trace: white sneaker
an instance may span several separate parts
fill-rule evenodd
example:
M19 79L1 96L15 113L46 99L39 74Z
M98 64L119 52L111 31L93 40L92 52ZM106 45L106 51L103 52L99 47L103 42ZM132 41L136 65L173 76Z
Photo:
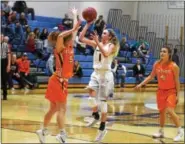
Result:
M39 130L37 130L36 133L38 135L40 143L45 143L45 136L48 135L48 131L46 129L45 131L41 129Z
M182 128L179 132L178 130L177 136L172 140L176 141L174 142L183 141L184 136L184 132Z
M101 131L100 129L98 133L98 134L95 140L95 142L101 142L105 136L107 132L106 128L105 130Z
M24 90L24 94L27 94L29 91L29 89L25 87Z
M64 132L60 133L56 136L56 138L59 142L60 143L65 143L67 136L68 135Z
M14 94L15 94L15 89L13 88L11 88L11 93Z
M90 122L89 120L89 123L85 126L90 127L92 127L99 121L93 118Z
M160 129L158 133L153 134L153 138L164 138L164 132Z

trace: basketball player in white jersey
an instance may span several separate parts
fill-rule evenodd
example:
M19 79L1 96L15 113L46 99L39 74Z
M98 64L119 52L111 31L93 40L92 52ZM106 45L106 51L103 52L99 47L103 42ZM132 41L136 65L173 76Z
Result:
M92 116L94 117L93 121L88 124L89 128L90 127L97 123L100 118L100 116L98 112L98 106L97 99L100 103L99 108L101 111L101 121L99 129L99 132L95 140L96 142L100 142L108 131L105 128L105 126L107 118L107 101L109 94L113 92L114 86L114 79L113 74L111 71L111 65L114 58L117 54L119 50L119 42L113 30L109 29L105 29L101 37L101 42L99 42L99 39L97 33L94 33L92 36L93 40L88 39L84 37L86 32L87 32L88 27L93 23L91 22L92 23L87 23L83 29L80 35L80 40L81 42L91 46L94 48L93 68L94 70L92 74L91 73L91 78L88 86L86 87L88 88L90 97L89 98L89 102L91 106L93 111Z

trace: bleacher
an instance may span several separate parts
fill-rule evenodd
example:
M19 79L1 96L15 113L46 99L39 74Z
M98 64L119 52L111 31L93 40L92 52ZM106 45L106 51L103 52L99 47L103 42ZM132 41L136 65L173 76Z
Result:
M93 70L92 65L93 67L92 59L93 61L93 57L94 56L90 55L85 56L79 52L75 49L75 60L78 60L82 68L83 72L83 77L81 78L71 78L69 81L70 84L86 84L90 81L90 76ZM34 73L38 73L37 76L38 83L43 84L47 84L49 77L47 74L46 65L46 61L36 59L36 58L32 53L28 53L28 57L31 62L32 62L31 67L31 72ZM61 23L62 19L50 17L36 16L36 20L32 21L33 20L28 20L28 23L32 30L37 27L41 30L44 28L47 28L49 32L54 31L55 31L54 27L56 27ZM118 59L126 58L130 58L127 60L121 60L121 63L125 65L126 66L128 70L125 81L126 84L135 84L136 80L133 76L132 66L136 63L136 58L132 58L131 56L131 52L124 51L120 51L120 56L118 56ZM152 69L152 65L153 65L157 58L153 57L155 58L151 58L147 66L146 67L146 72L145 76L149 75ZM20 52L24 52L25 50L25 46L26 45L23 44L19 45L14 45L12 46L12 50L18 53ZM119 39L119 40L124 36L128 36L126 33L122 34L118 28L114 28L111 24L107 24L108 29L109 28L113 28L116 33ZM134 45L137 41L136 39L128 39L128 42L130 46ZM184 84L184 79L182 76L180 79L182 84L183 82ZM156 79L152 82L156 83Z

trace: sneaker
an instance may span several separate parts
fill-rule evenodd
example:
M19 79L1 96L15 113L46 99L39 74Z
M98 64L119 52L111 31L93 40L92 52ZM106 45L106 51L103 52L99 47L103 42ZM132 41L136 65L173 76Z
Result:
M153 138L164 138L164 132L160 129L158 133L153 134Z
M105 130L101 131L100 129L99 132L95 140L95 142L101 142L105 136L107 132L106 128Z
M89 120L89 123L85 126L90 127L92 127L99 121L93 118L90 122Z
M60 143L65 143L67 136L65 132L61 132L63 133L59 133L56 137L56 138L59 142Z
M27 94L29 91L29 89L25 87L24 90L24 94Z
M184 135L184 131L182 129L178 131L177 136L172 140L176 141L174 142L183 141Z
M37 130L36 133L38 135L40 143L45 143L45 136L48 134L46 129L45 131L41 129L39 130Z

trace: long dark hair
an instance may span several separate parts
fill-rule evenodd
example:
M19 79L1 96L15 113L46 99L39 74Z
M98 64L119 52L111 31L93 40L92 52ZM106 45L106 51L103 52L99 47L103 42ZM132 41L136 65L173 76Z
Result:
M48 41L52 42L52 43L56 44L56 43L58 36L63 32L57 31L53 32L51 32L48 37ZM72 34L69 35L64 37L63 40L64 44L64 46L66 42L72 39Z
M171 48L167 46L165 46L161 47L167 49L169 56L169 61L172 61L172 49Z
M109 33L109 34L111 37L111 38L110 42L115 45L116 48L115 57L118 55L119 49L120 48L119 41L113 29L107 29Z

